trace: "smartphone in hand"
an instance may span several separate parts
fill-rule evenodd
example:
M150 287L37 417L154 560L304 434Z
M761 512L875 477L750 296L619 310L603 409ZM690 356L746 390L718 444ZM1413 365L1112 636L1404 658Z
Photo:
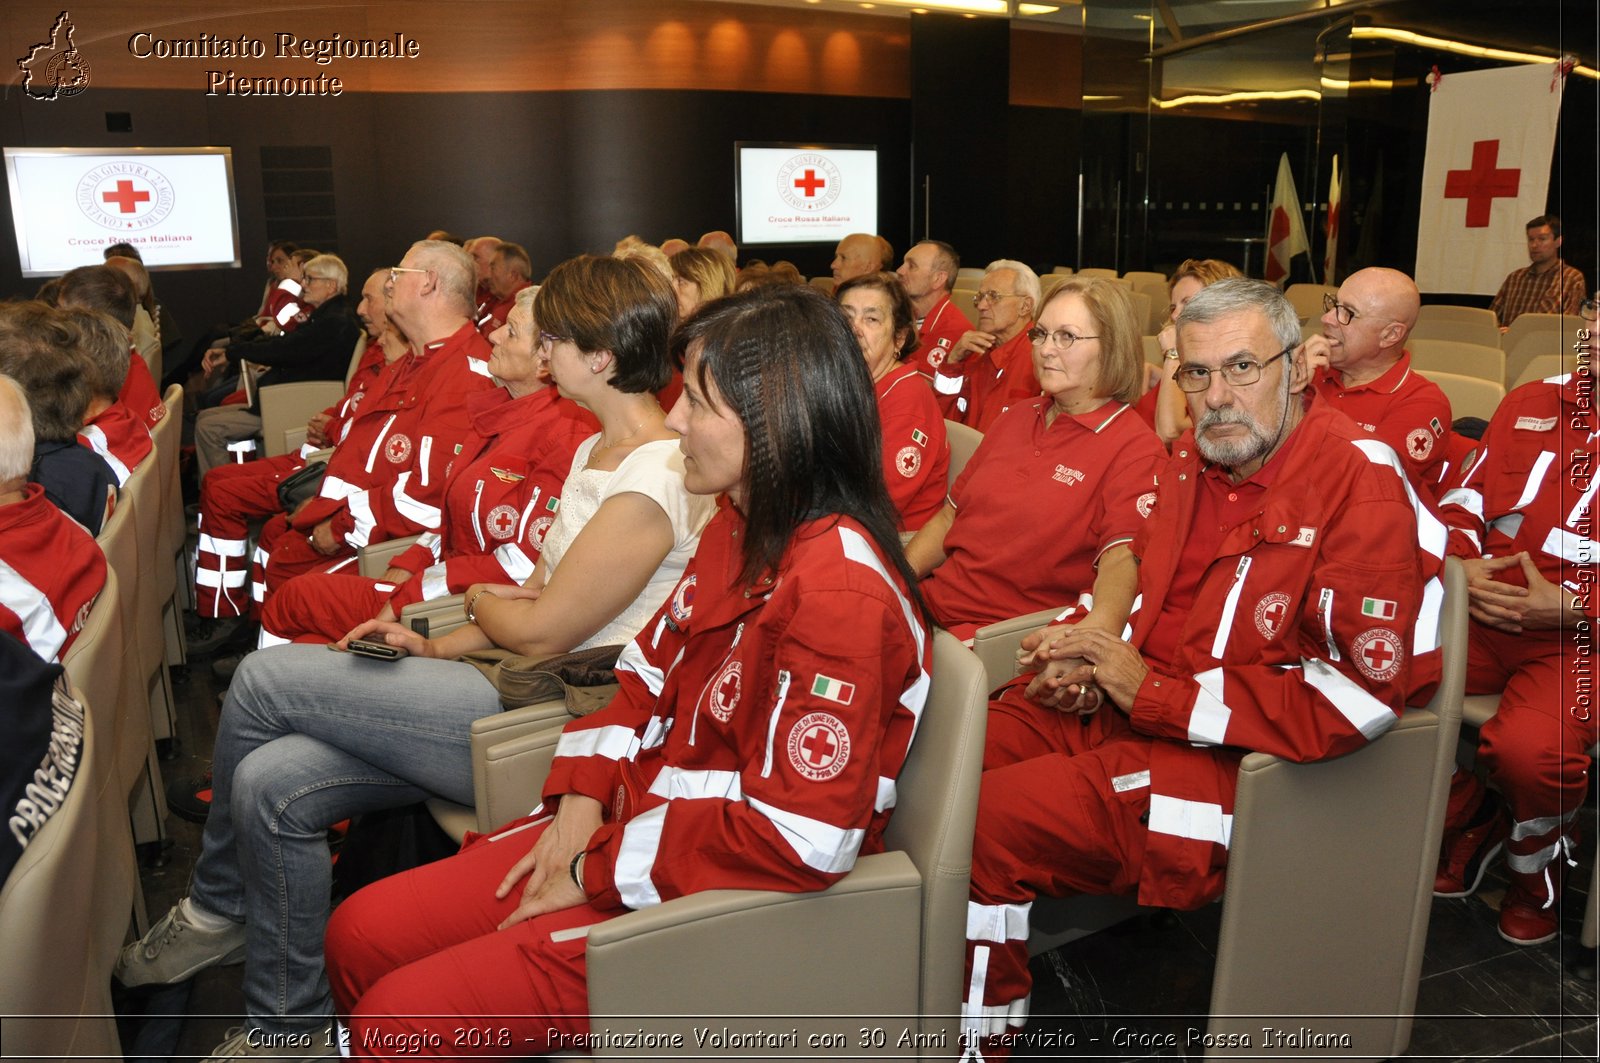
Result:
M408 655L408 651L402 647L393 646L385 642L362 639L350 639L347 645L348 652L361 656L390 661L398 660Z

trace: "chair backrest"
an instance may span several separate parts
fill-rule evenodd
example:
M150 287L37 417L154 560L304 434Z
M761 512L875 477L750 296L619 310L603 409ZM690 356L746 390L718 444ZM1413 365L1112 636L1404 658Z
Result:
M812 286L817 288L827 295L832 296L836 288L836 281L829 275L811 277L808 282Z
M1507 355L1506 376L1507 381L1518 379L1529 363L1539 355L1573 355L1577 328L1582 319L1568 317L1563 319L1558 315L1529 314L1518 317L1503 338L1502 346ZM1524 327L1529 318L1534 320Z
M1321 316L1324 312L1324 295L1337 293L1337 287L1325 285L1302 283L1290 284L1283 293L1303 323Z
M5 961L0 966L0 1031L8 1056L40 1058L121 1057L110 991L110 977L117 951L105 948L95 917L102 889L97 838L102 829L96 781L104 771L94 720L86 718L83 749L72 784L60 806L25 847L0 890L0 941L5 941Z
M1450 402L1453 417L1470 416L1489 420L1505 395L1505 388L1498 382L1442 371L1422 371L1422 375L1437 384Z
M1500 347L1500 335L1497 317L1487 308L1430 304L1421 307L1411 335L1412 339L1434 339L1473 343L1487 346Z
M1577 358L1575 353L1567 354L1542 354L1534 356L1523 368L1519 376L1508 384L1508 392L1529 382L1567 374L1576 370Z
M957 286L975 289L987 271L982 268L964 266L957 269ZM963 285L961 281L971 282Z
M1118 278L1118 273L1115 269L1094 267L1081 268L1076 271L1076 276L1086 278L1097 278L1114 280Z
M950 452L950 459L947 477L947 486L952 486L982 441L983 435L980 431L962 423L946 419L945 423Z
M1075 271L1072 267L1062 266L1056 266L1052 268L1051 273L1055 275L1069 276L1073 275Z
M1585 324L1583 318L1573 315L1546 313L1525 313L1515 318L1501 336L1501 345L1508 353L1526 336L1543 332L1552 332L1565 336L1570 336Z
M1148 300L1147 312L1140 320L1145 335L1155 336L1166 323L1170 301L1170 294L1166 279L1162 274L1144 271L1126 273L1123 279L1129 283L1135 293L1143 294Z
M105 556L109 570L115 573L121 636L114 651L120 663L110 672L121 685L121 694L115 703L115 742L117 753L112 763L130 791L143 769L151 735L146 681L151 673L143 668L139 628L150 623L149 611L142 607L140 548L137 532L138 496L125 490L112 516L97 539ZM154 638L162 637L158 626Z
M289 452L285 437L286 431L303 427L311 416L340 400L345 389L336 381L307 380L262 387L259 407L262 421L262 449L264 456L272 457Z
M112 753L116 727L116 717L126 691L126 683L121 673L124 633L122 591L119 576L115 569L108 569L105 584L91 608L81 629L62 659L63 666L68 676L79 690L97 725L93 733L102 746L100 764L113 764Z
M163 487L161 504L161 540L165 553L169 556L176 554L182 547L186 533L180 475L180 466L183 390L182 385L174 384L168 388L163 400L166 414L153 431L154 439Z
M952 302L970 322L975 322L977 318L976 299L977 288L963 283L953 287L950 297Z
M1503 385L1505 381L1505 353L1496 346L1485 346L1481 344L1443 339L1417 338L1414 333L1405 346L1411 355L1413 368L1420 371L1442 371L1491 381Z
M930 1016L953 1015L961 998L964 939L973 837L987 721L987 683L979 660L947 631L934 632L932 678L927 702L913 745L897 781L897 805L885 833L885 849L903 851L910 856L922 876L921 1014Z
M1340 1031L1350 1035L1354 1044L1340 1053L1343 1058L1399 1056L1408 1045L1460 715L1466 664L1466 596L1463 569L1453 559L1446 564L1440 628L1444 677L1428 708L1408 710L1393 728L1353 754L1315 763L1293 764L1260 753L1247 754L1240 767L1208 1032L1215 1036L1244 1033L1277 1023L1295 1024L1308 1015L1340 1015Z
M1058 288L1065 282L1070 279L1067 275L1057 274L1047 274L1040 277L1040 306Z

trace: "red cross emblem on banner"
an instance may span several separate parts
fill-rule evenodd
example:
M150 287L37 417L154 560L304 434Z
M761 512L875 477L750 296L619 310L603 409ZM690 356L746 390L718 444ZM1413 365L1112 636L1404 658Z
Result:
M825 178L818 176L814 169L807 169L802 177L796 179L793 183L796 188L801 190L808 199L814 197L821 188L826 186Z
M1467 203L1465 226L1469 228L1487 227L1490 223L1493 200L1497 198L1516 198L1519 189L1521 170L1496 168L1500 143L1499 139L1474 142L1471 167L1465 170L1447 170L1444 194L1445 199L1465 199Z
M151 201L151 192L135 190L131 181L126 179L117 181L114 191L102 192L101 197L103 202L116 204L121 214L135 214L136 204Z

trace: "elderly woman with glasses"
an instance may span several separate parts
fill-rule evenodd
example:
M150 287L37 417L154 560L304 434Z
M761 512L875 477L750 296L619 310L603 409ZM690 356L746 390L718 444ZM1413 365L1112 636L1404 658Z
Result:
M964 639L986 624L1044 608L1065 607L1079 622L1121 633L1135 594L1136 569L1129 545L1154 501L1154 473L1165 455L1155 435L1129 405L1139 394L1143 369L1140 334L1130 299L1121 287L1107 280L1065 282L1047 298L1030 333L1034 373L1043 396L1013 405L996 419L952 488L946 506L907 546L907 558L923 580L921 588L939 622Z
M898 512L901 531L919 529L941 511L945 499L949 462L949 450L943 416L926 378L907 359L919 347L911 302L895 274L879 271L858 276L842 282L834 296L851 326L872 377L882 430L883 474Z

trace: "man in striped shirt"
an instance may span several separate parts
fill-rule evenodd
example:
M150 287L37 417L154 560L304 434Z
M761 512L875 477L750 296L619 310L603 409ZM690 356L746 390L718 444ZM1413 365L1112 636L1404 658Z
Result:
M1565 263L1559 254L1562 243L1561 220L1557 215L1542 215L1529 221L1526 227L1530 266L1510 272L1490 306L1497 316L1503 331L1519 316L1526 313L1578 314L1587 287L1581 271Z

